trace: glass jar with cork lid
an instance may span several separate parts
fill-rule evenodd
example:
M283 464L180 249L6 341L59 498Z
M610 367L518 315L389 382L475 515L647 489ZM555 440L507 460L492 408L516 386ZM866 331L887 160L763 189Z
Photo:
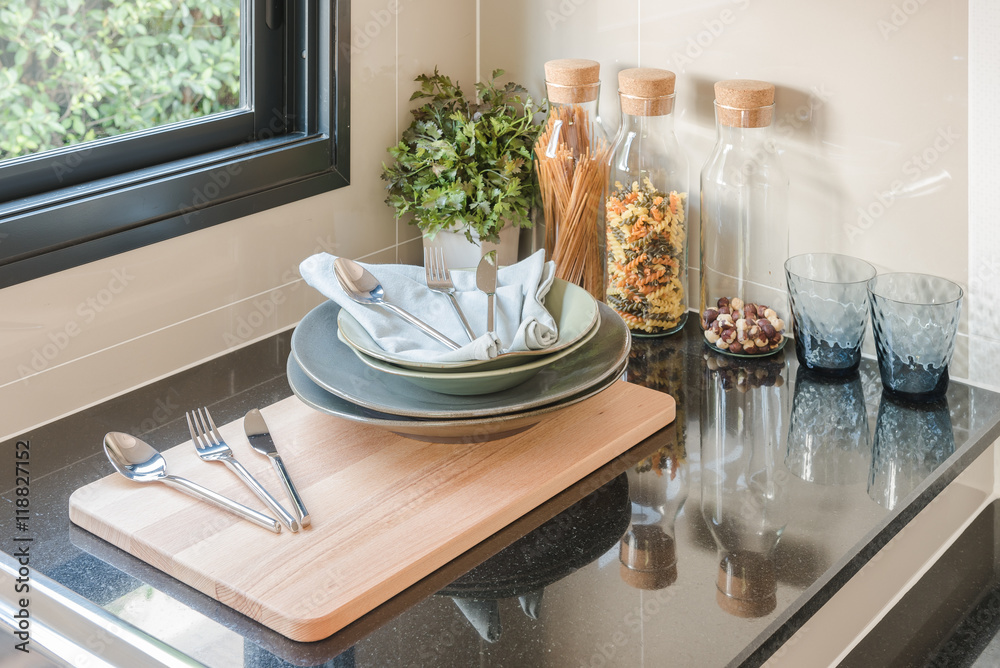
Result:
M597 299L603 301L605 281L605 236L600 211L607 179L607 156L610 145L598 114L600 64L595 61L584 59L560 59L545 62L546 89L549 106L548 116L535 146L535 159L544 213L546 259L554 260L557 277L581 286Z
M667 70L652 68L630 68L619 73L619 93L621 108L621 123L610 158L609 189L605 204L608 281L605 300L625 321L635 336L658 336L673 333L682 328L687 318L687 224L689 169L673 130L675 74Z
M783 267L788 255L787 202L789 182L771 134L774 112L774 85L766 82L753 80L728 80L715 83L717 143L701 174L700 314L706 341L721 352L740 355L772 354L785 345L784 324L788 314Z

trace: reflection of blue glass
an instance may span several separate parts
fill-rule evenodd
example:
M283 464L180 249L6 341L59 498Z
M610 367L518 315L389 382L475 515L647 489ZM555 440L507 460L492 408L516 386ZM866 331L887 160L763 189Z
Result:
M948 404L945 398L933 403L919 404L902 401L883 394L877 419L868 489L869 496L879 504L891 510L955 451L954 437Z
M785 463L791 472L803 480L820 484L846 484L864 481L870 456L870 439L866 406L860 377L856 372L852 377L840 379L824 378L800 366L796 376Z

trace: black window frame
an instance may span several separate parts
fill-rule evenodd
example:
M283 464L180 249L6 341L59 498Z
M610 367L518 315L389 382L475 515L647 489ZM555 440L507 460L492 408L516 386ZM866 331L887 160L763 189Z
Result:
M252 110L237 110L0 163L0 289L345 186L349 183L350 0L251 0L250 39L244 39L244 59L252 59L253 78L248 83Z

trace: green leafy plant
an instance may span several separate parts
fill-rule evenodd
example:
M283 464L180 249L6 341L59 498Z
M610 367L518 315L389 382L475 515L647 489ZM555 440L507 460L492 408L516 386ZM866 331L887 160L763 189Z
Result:
M28 0L4 3L0 10L0 160L202 116L240 106L240 0Z
M542 127L532 121L543 109L535 103L526 89L513 82L500 87L497 81L504 71L495 69L490 81L476 85L477 100L467 100L460 87L435 69L433 75L420 75L415 79L421 86L409 99L427 101L412 112L413 122L403 133L400 143L387 149L396 161L390 166L383 165L382 178L388 182L386 203L395 209L397 218L412 214L410 223L417 225L426 236L432 237L442 229L462 230L471 242L475 232L481 240L497 242L500 229L508 222L519 227L531 227L530 210L538 191L532 168L533 145Z

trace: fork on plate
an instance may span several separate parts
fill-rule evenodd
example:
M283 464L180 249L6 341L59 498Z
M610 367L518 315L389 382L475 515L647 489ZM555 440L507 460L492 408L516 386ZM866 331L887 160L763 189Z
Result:
M454 294L456 290L444 257L443 249L436 247L424 247L424 264L427 287L432 291L443 293L449 297L459 317L471 342L477 338L461 308Z
M291 531L296 532L300 529L300 523L289 512L285 510L232 454L232 450L223 439L206 407L187 412L186 416L192 440L201 459L205 461L221 461L244 481L247 485L279 518Z

